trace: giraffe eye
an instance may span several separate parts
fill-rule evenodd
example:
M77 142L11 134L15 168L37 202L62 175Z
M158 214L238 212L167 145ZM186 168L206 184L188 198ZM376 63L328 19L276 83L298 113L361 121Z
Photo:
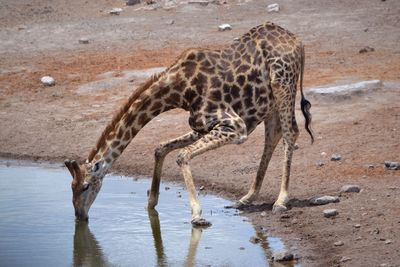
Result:
M89 189L90 184L85 182L83 185L82 193L83 192L84 192Z
M100 166L101 162L99 161L97 162L93 165L91 172L92 171L94 173L96 173L100 168Z

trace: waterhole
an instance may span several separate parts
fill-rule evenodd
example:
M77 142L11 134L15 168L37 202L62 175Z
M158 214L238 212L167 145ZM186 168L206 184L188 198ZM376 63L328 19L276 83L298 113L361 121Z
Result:
M147 191L150 187L150 180L112 175L107 175L104 179L103 187L89 213L90 223L75 223L74 212L71 200L72 193L70 187L71 177L66 169L56 165L11 164L0 161L0 266L267 266L272 253L284 248L279 238L270 236L255 231L251 224L234 210L223 209L232 202L211 195L199 195L203 210L203 215L213 223L212 227L205 229L192 228L190 222L190 209L186 192L182 187L169 184L162 184L157 212L149 213L145 208L147 200ZM250 242L251 237L257 237L258 243Z

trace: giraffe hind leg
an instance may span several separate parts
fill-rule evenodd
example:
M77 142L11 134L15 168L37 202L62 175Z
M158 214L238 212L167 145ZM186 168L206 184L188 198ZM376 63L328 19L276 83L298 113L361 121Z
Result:
M181 169L187 189L192 213L192 226L208 226L212 224L201 217L202 210L198 200L196 191L191 170L190 169L189 163L191 159L210 150L215 149L226 144L238 143L243 142L247 135L244 122L239 118L236 120L241 122L234 125L241 125L242 127L238 129L232 127L233 123L230 123L229 127L222 125L218 125L207 134L194 143L181 150L178 156L177 162Z
M279 115L276 111L271 117L264 121L265 135L264 151L261 159L257 174L247 194L241 198L235 206L236 208L240 208L244 206L249 204L256 199L261 188L262 183L271 158L274 151L282 136L282 133L280 123Z
M274 204L273 209L273 213L279 213L287 210L286 205L288 201L288 193L290 173L294 146L299 134L299 130L295 118L295 107L296 85L272 84L272 88L277 102L282 132L284 151L284 157L282 169L282 176L280 190L278 198Z
M168 153L172 151L177 149L182 148L191 144L200 138L200 134L193 131L179 137L162 143L156 148L155 153L155 164L152 181L148 202L148 209L154 209L158 202L160 182L161 178L162 168L164 160Z

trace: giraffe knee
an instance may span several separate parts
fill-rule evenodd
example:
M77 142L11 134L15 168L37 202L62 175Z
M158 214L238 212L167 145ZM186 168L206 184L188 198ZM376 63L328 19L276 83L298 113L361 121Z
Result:
M160 159L165 156L166 151L165 146L164 147L161 143L155 150L154 155L155 155L155 159Z
M177 161L178 166L181 166L189 163L190 157L189 153L184 149L185 150L181 150L178 155L177 158L176 163Z

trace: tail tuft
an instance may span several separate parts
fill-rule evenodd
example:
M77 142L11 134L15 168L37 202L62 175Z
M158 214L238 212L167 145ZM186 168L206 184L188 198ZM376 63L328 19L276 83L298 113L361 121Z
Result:
M314 141L314 137L311 128L310 130L311 119L312 121L312 116L310 112L311 106L311 104L307 99L303 98L301 100L301 109L303 114L305 118L305 127L306 131L310 134L311 138L311 143L315 142Z

